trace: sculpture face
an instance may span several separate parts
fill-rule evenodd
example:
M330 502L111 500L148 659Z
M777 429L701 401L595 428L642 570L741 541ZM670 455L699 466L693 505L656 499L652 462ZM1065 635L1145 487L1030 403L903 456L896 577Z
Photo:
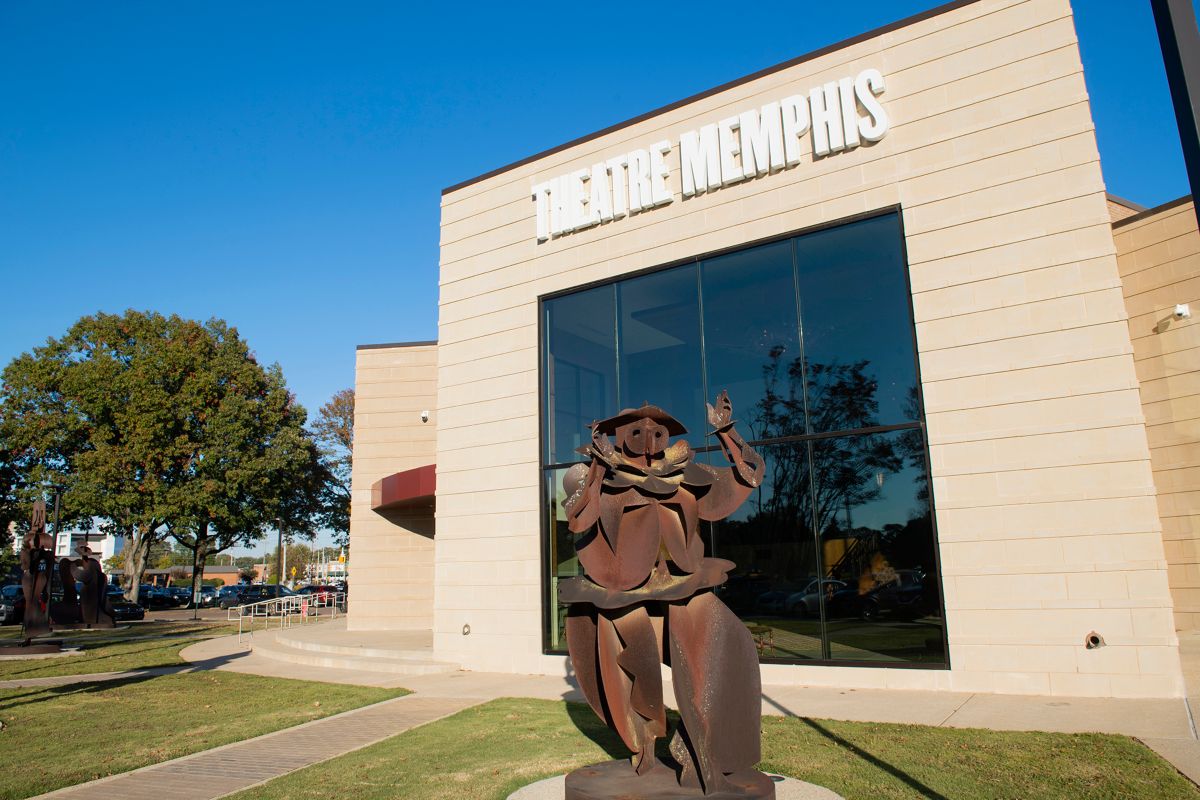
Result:
M567 777L567 798L607 796L676 797L681 787L748 798L773 798L773 783L751 767L759 760L760 685L756 650L748 630L713 593L735 564L705 555L698 522L725 518L747 498L763 477L764 461L734 432L728 396L723 392L709 412L715 435L733 466L719 469L692 462L692 450L684 439L670 444L671 436L687 432L673 417L653 405L626 411L592 426L592 443L583 450L591 462L572 466L564 477L568 528L580 536L575 547L587 575L560 583L559 598L572 604L567 621L567 643L580 685L594 711L619 733L633 755L633 777L604 765L575 772ZM682 723L669 744L678 765L678 777L654 758L655 740L668 734L660 671L662 663L671 665ZM616 778L635 781L633 792Z
M642 456L653 456L663 453L666 449L669 436L666 427L647 417L644 417L618 427L615 433L616 445L622 449L626 455L633 457Z

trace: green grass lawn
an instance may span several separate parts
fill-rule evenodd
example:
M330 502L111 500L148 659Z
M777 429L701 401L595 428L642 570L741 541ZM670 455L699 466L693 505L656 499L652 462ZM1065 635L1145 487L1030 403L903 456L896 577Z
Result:
M1155 754L1132 739L1114 735L1019 733L768 717L763 721L763 769L824 785L849 799L909 798L1059 800L1094 800L1118 798L1200 799L1200 791ZM237 800L326 800L331 797L353 797L357 800L442 800L501 800L525 784L590 763L627 755L620 743L584 705L549 701L504 699L479 706L330 761L291 774L233 796Z
M85 631L65 631L52 638L63 638L64 646L79 645L84 648L80 655L40 659L0 660L0 680L120 671L185 664L178 654L183 647L203 639L236 632L236 627L223 622L207 622L175 621L171 622L133 622L128 628ZM0 644L19 641L19 626L0 630Z
M99 683L78 683L52 688L0 690L0 720L6 725L0 735L0 800L15 800L249 738L407 693L406 691L268 678L229 672L201 672Z

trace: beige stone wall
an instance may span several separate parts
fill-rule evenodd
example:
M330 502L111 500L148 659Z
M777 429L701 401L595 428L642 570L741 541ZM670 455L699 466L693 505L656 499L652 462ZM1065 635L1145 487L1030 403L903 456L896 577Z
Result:
M1200 317L1200 237L1192 202L1177 203L1137 220L1113 227L1146 423L1168 570L1168 578L1175 605L1175 625L1180 630L1200 629L1200 326L1197 318L1177 320L1172 317L1176 303L1188 303Z
M436 649L472 669L563 670L563 659L541 656L537 296L883 207L903 208L928 425L952 667L949 671L766 666L766 681L1076 695L1163 696L1183 691L1155 495L1106 197L1071 13L1067 0L982 0L724 90L446 194L442 204L439 352ZM531 185L685 131L868 67L883 71L892 129L880 143L814 162L807 152L800 166L537 245ZM1095 629L1109 646L1087 652L1083 637ZM678 148L667 159L680 186Z
M355 436L352 481L349 623L351 630L428 629L432 624L434 560L433 519L431 510L402 513L376 512L371 509L371 487L377 480L394 473L434 463L435 458L437 347L431 344L359 348L356 360ZM422 409L432 412L427 423L420 420Z
M1146 209L1135 208L1122 202L1110 195L1108 198L1108 205L1110 220L1115 223L1133 216Z

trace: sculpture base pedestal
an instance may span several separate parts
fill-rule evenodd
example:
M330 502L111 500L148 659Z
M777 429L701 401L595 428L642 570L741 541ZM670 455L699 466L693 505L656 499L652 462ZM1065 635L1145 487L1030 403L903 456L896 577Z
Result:
M117 627L115 622L93 623L73 622L67 623L52 623L50 627L51 632L64 631L114 629Z
M0 656L10 656L19 657L37 655L55 654L61 652L62 640L52 640L33 643L26 645L12 645L0 646Z
M670 781L670 785L662 790L670 793L659 793L649 787L645 788L656 793L644 792L641 783L632 793L627 789L612 789L616 793L605 796L596 794L572 795L567 793L566 783L568 776L557 776L528 785L511 794L507 800L564 800L569 797L602 797L606 800L633 798L654 800L692 798L705 798L699 791L682 789L674 782L674 772L665 768L663 772ZM761 776L772 784L774 793L770 796L778 800L844 800L841 796L826 788L795 779L778 776ZM726 794L708 795L705 799L717 797L723 798L730 797L746 798L754 796ZM602 764L575 771L574 775L589 770L594 770L607 766ZM610 762L626 766L630 775L634 774L628 762Z
M637 775L628 759L601 763L581 768L568 774L565 783L565 800L617 800L621 798L636 797L640 800L672 800L696 797L705 800L776 800L775 784L769 776L751 769L727 775L730 789L706 795L699 789L680 788L674 769L661 764L645 775Z

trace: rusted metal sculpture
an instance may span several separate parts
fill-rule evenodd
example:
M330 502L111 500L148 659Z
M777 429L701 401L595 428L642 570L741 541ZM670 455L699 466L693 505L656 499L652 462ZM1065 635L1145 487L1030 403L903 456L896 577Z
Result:
M80 558L71 565L72 578L83 586L79 594L79 614L82 624L93 627L116 627L107 593L107 579L98 560L94 556L94 552L85 544L81 544L76 551Z
M46 522L45 503L40 499L34 502L30 532L24 537L20 557L20 564L22 571L22 587L25 603L23 622L23 634L27 642L32 637L50 633L50 621L51 581L56 566L53 551L54 543L52 537L45 532Z
M572 604L565 625L570 657L584 695L596 714L615 730L634 753L632 759L587 767L567 775L566 800L632 797L774 798L774 783L752 767L760 760L761 683L755 646L747 627L713 594L735 564L705 555L698 522L723 519L739 507L762 481L764 460L736 433L728 394L722 391L707 417L731 467L715 468L696 462L685 439L669 445L668 438L686 433L684 426L662 409L648 404L593 424L591 444L579 450L591 461L571 467L564 478L566 516L585 575L560 584L559 599ZM668 735L660 666L669 664L681 720L668 745L676 765L666 764L655 757L655 741Z
M106 591L107 580L92 550L85 544L77 548L78 560L66 558L55 561L53 537L46 533L46 508L42 499L34 502L30 532L24 537L20 557L25 608L23 615L23 647L28 648L32 639L59 630L102 627L116 627ZM59 587L54 586L55 572L59 580ZM77 581L82 587L81 591L76 590Z

